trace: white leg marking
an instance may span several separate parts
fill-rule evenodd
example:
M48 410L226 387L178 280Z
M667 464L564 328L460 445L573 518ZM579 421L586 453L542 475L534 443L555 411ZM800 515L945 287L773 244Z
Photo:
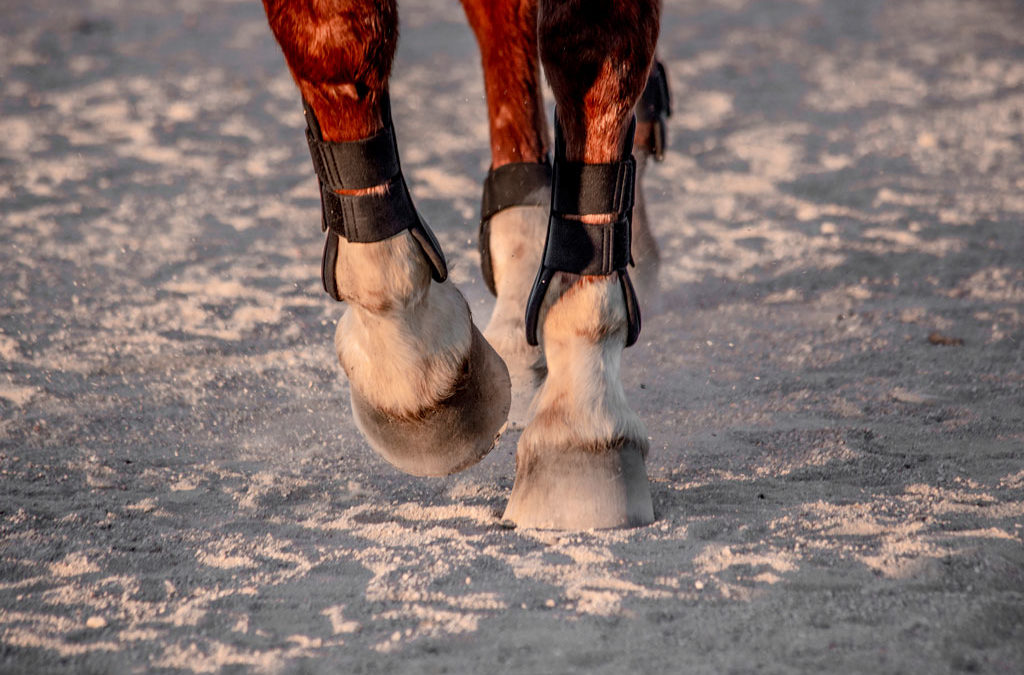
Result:
M617 277L579 277L559 273L553 281L541 315L541 337L548 365L548 375L534 403L534 416L522 434L517 452L517 479L505 516L521 526L566 529L580 529L634 525L652 522L653 512L643 462L648 450L646 430L637 415L629 407L618 375L626 331L625 305Z
M509 370L512 383L512 405L508 421L515 425L525 425L529 405L546 372L543 352L540 347L529 346L525 338L525 307L535 277L540 264L546 235L548 212L546 207L529 206L505 209L492 217L490 224L490 249L497 296L497 301L484 335L505 362Z
M468 304L451 282L433 283L420 247L406 231L385 241L363 244L340 241L336 271L340 295L350 306L339 322L334 341L338 356L351 384L353 410L357 424L375 450L398 468L419 475L441 475L462 469L479 460L492 447L504 423L509 404L509 385L506 367L473 327Z

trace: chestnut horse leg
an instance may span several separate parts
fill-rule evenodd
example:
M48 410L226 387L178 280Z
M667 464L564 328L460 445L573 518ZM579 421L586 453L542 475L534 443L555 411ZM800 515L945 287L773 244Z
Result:
M447 278L442 255L413 207L400 169L387 98L387 82L397 38L397 11L393 0L263 0L269 22L307 107L308 137L322 191L325 225L329 226L323 273L326 291L349 306L338 324L335 340L338 357L348 377L355 421L373 448L396 467L418 475L441 475L460 470L478 461L492 446L505 422L510 400L507 368L474 327L466 301Z
M542 299L535 325L547 359L548 375L534 402L534 416L522 434L516 454L516 481L504 516L521 526L552 528L598 528L645 524L654 518L644 462L648 449L646 429L628 404L618 375L622 351L640 328L625 267L629 257L629 224L634 176L631 154L634 106L646 84L659 27L658 0L642 0L632 3L594 3L583 0L540 0L539 39L542 61L556 100L556 125L560 125L565 143L556 140L554 196L543 268L530 301ZM583 242L574 250L566 250L566 241ZM581 269L579 274L565 272L566 268Z
M550 203L547 128L541 90L537 38L537 0L462 0L467 18L477 38L482 60L490 129L491 165L485 190L480 239L483 273L497 301L484 335L508 365L512 383L512 403L508 422L519 427L525 423L529 404L546 373L542 350L525 341L524 311L532 282L540 265Z

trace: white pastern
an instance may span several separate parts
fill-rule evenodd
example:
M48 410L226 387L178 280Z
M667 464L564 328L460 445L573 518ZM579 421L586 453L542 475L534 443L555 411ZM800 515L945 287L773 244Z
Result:
M509 416L509 423L521 426L525 423L530 402L547 371L542 350L527 343L525 337L525 308L534 279L541 262L547 226L548 211L546 207L529 206L505 209L492 217L490 224L490 248L497 298L493 313L483 335L507 364L512 382L512 406Z
M351 383L368 402L381 410L398 415L410 415L450 395L468 355L471 341L471 318L468 306L461 294L450 282L432 283L428 266L417 244L407 232L384 241L368 244L340 242L336 277L339 281L339 292L350 306L339 322L335 337L335 345L339 359Z
M534 415L521 436L516 457L516 481L504 516L525 528L580 529L630 526L651 523L654 517L644 462L648 449L646 431L638 416L630 409L618 375L626 336L626 310L618 277L579 277L559 273L553 280L541 314L541 339L547 360L548 375L532 406Z
M622 439L628 439L647 450L646 431L641 421L628 405L619 375L626 332L626 312L618 277L581 277L559 273L552 282L541 317L541 339L547 361L549 375L533 403L534 416L521 438L525 444L583 448L600 448Z

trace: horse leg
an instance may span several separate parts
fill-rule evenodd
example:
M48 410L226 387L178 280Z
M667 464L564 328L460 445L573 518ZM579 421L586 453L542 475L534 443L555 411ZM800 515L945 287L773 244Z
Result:
M327 240L323 265L324 286L330 295L349 304L338 324L334 345L348 378L355 421L373 448L396 467L417 475L444 475L472 465L491 449L506 419L510 398L507 368L474 327L466 300L448 280L441 250L413 206L400 167L387 95L388 78L397 38L397 11L393 0L263 0L269 22L307 107L307 135L320 184Z
M483 68L490 131L491 167L485 184L479 241L483 274L490 290L496 295L496 303L484 335L506 362L511 376L513 396L509 418L510 424L524 424L528 407L546 372L542 349L526 343L523 317L529 291L541 259L550 199L550 169L547 153L547 131L540 84L536 0L463 0L464 9L478 42Z
M660 255L657 243L651 231L646 206L645 192L642 188L643 178L650 161L663 161L667 143L667 128L666 118L671 115L671 103L667 75L664 66L656 60L652 66L645 88L636 106L637 126L633 150L637 165L636 184L636 194L632 225L632 254L636 267L631 273L639 296L646 312L660 303L658 277L660 266Z
M556 141L552 209L542 267L529 302L527 326L530 337L542 343L549 372L534 402L534 415L521 436L516 456L516 481L504 516L521 526L572 529L627 526L652 522L653 511L644 462L649 447L644 426L629 406L619 378L621 351L635 339L639 326L636 298L626 272L635 170L631 156L634 106L646 84L658 31L659 3L655 0L626 3L542 0L539 12L539 39L541 58L556 101Z

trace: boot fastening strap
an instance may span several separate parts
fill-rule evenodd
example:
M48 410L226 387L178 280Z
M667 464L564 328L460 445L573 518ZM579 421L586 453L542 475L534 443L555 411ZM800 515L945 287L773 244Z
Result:
M666 119L672 115L671 99L667 74L663 64L659 61L655 60L652 65L648 80L644 90L636 107L636 113L639 121L651 123L651 135L646 139L642 139L649 153L658 161L663 161L667 142Z
M336 300L340 300L334 276L339 237L351 242L368 243L382 241L408 229L420 246L431 267L432 277L439 282L447 277L446 262L434 235L416 211L401 169L388 100L384 99L385 128L371 137L349 142L324 141L319 123L311 107L304 100L304 108L307 125L306 135L315 172L320 185L322 212L322 229L328 233L322 264L322 278L325 290ZM387 189L381 194L342 195L338 190L361 190L387 184Z
M543 163L533 162L513 163L490 169L484 184L481 209L481 220L478 238L478 245L481 258L481 269L485 283L493 295L497 295L494 279L490 248L490 219L504 209L517 206L547 206L551 203L547 191L551 183L551 167L549 158L545 158Z
M547 290L556 272L564 272L581 275L618 275L625 299L628 325L626 347L634 344L640 332L640 313L635 293L626 268L631 262L631 223L636 175L635 161L627 149L625 159L607 164L588 164L566 161L564 153L564 141L557 115L555 121L556 148L552 186L552 203L542 264L527 303L526 323L527 343L538 345L539 314ZM589 224L568 216L596 215L615 214L611 223ZM627 148L632 148L636 122L634 117L627 135Z

